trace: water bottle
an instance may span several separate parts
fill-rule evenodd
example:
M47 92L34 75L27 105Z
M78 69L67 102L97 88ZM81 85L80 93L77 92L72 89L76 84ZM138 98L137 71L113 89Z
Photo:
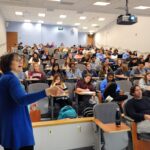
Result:
M116 111L116 115L115 122L116 126L120 126L121 124L121 113L119 108L117 108Z

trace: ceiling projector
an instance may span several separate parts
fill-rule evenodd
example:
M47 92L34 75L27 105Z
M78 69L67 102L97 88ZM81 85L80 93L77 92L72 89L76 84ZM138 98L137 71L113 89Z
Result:
M120 25L131 25L137 23L137 17L133 15L132 16L129 12L128 4L128 0L126 0L126 8L125 6L126 13L127 14L118 16L117 20L117 24Z
M117 20L117 24L120 25L131 25L137 23L137 17L133 15L129 14L125 15L122 15L118 16Z

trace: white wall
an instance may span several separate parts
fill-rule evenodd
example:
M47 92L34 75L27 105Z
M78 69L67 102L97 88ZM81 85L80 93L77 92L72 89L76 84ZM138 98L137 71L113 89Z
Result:
M6 33L5 22L1 14L0 15L0 56L6 52Z
M86 32L79 32L78 35L78 44L82 46L86 46L87 44L87 37L88 37Z
M102 30L95 34L95 42L96 46L100 47L100 46L104 45L104 46L120 48L124 49L128 49L141 51L146 52L150 52L150 17L138 17L138 23L130 26L125 26L117 25L115 20L114 22L110 24Z
M64 43L65 46L70 46L77 45L78 43L78 29L73 27L65 26L63 26L63 30L58 30L58 26L51 25L47 25L43 24L43 25L33 23L15 22L8 22L7 32L18 32L18 42L24 42L22 43L26 45L26 44L31 45L35 43L37 44L41 43L45 43L44 44L53 42L57 45L59 46L62 43Z

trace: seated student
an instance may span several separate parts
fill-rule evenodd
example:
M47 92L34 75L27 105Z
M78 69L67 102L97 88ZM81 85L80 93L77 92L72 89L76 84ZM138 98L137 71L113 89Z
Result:
M66 72L65 71L61 71L59 67L59 65L60 64L56 63L52 66L52 70L47 73L47 76L50 77L54 77L54 75L58 74L62 77L61 78L65 79L66 77Z
M148 96L149 98L150 94L150 72L149 72L145 74L144 78L141 78L139 81L139 85L142 90L143 90L143 94L144 96Z
M44 51L44 55L43 53L41 57L42 61L46 61L50 60L50 57L48 48L45 48Z
M67 78L70 79L75 78L79 79L83 77L82 76L80 69L76 68L76 64L73 62L71 62L69 66L71 68L67 71L66 72Z
M128 64L129 69L132 70L132 68L138 66L138 59L136 58L131 58Z
M20 57L19 68L18 67L19 71L18 69L18 75L17 75L20 80L24 80L26 77L25 72L23 70L24 61L23 57Z
M138 65L135 69L134 67L130 73L130 76L134 78L142 78L146 73L145 67L144 69L145 63L140 61L139 60Z
M102 92L104 100L105 102L105 98L106 100L109 95L111 98L113 98L113 101L116 101L121 102L128 98L126 94L125 96L122 90L121 92L120 86L115 82L115 78L114 73L111 72L107 74L107 78L102 81L100 85L100 91Z
M128 71L128 66L125 64L122 65L122 66L118 68L115 72L115 75L116 79L120 80L129 79L130 73L129 69Z
M103 49L99 49L101 50L97 50L96 57L97 58L98 58L102 63L105 57L103 51Z
M91 60L91 56L88 52L87 54L85 54L83 58L82 57L81 62L84 62L82 63L86 62L90 62Z
M33 78L41 80L46 78L45 77L44 71L43 73L40 69L40 67L38 63L34 63L33 66L33 71L29 71L28 76L30 76L28 77L32 79Z
M150 98L148 97L144 97L142 96L142 92L141 88L137 85L136 85L132 87L131 86L130 93L133 97L133 98L127 101L126 106L127 109L126 110L127 115L133 119L134 119L135 122L137 122L137 132L140 133L150 133Z
M44 67L49 68L51 67L52 69L52 67L56 62L55 58L51 58L48 62L46 66Z
M101 63L99 59L96 59L96 56L94 54L91 58L91 69L98 71L101 69Z
M29 65L30 64L38 63L40 65L41 62L38 54L34 52L32 56L29 61Z
M52 88L53 87L60 87L58 88L62 89L62 93L60 95L56 95L58 96L54 98L55 113L55 116L58 116L58 114L61 108L62 108L68 104L69 98L67 94L68 94L67 88L68 89L66 85L63 81L60 75L61 74L55 74L53 78L53 79L52 83L50 87ZM63 95L65 96L62 96Z
M109 72L113 72L113 71L109 64L109 60L107 58L104 63L103 63L100 71L99 72L99 76L102 81Z
M95 89L91 81L92 81L92 76L90 74L86 74L83 79L79 80L77 83L76 88L76 92L88 92L93 91L94 93ZM78 95L79 109L79 115L83 115L83 111L88 107L94 107L92 106L96 103L91 103L90 99L92 98L92 95L82 95ZM95 94L93 94L94 98L95 96ZM99 100L101 103L101 99ZM99 97L101 98L101 96Z
M83 79L86 74L91 74L92 77L97 77L98 76L95 70L91 69L91 64L90 63L86 63L86 70L83 71L82 74Z
M64 82L63 82L61 77L60 74L55 74L51 85L50 87L58 86L59 88L65 91L67 88L67 87Z
M70 69L70 64L71 60L68 56L65 60L65 62L62 66L63 69L68 70Z
M112 70L115 71L123 65L123 63L122 59L117 59L116 64L111 65Z

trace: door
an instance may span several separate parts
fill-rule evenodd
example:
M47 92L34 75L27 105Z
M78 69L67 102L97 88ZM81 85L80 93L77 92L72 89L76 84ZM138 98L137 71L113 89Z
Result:
M8 52L12 52L12 48L15 47L18 42L18 33L16 32L7 32L7 50Z
M89 33L87 41L88 45L93 45L94 43L94 35L90 35Z

